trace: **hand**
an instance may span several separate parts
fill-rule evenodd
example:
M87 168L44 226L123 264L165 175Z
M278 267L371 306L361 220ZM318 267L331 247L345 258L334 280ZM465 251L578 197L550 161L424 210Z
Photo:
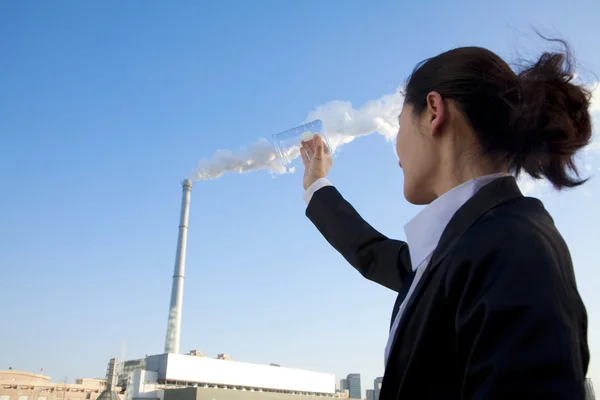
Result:
M300 150L304 167L303 186L305 190L317 180L326 177L332 165L332 156L329 149L323 140L319 135L315 135L310 141L304 142L303 140Z

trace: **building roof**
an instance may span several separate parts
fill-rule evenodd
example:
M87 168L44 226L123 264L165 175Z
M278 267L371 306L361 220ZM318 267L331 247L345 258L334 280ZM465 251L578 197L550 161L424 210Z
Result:
M106 380L94 378L78 378L75 383L52 382L51 377L39 374L24 371L6 370L0 370L0 387L5 387L54 388L57 390L79 390L92 391L97 393L103 390L106 386Z
M23 371L7 370L0 370L0 381L18 381L20 382L24 381L33 382L50 382L51 377L39 374L28 372Z

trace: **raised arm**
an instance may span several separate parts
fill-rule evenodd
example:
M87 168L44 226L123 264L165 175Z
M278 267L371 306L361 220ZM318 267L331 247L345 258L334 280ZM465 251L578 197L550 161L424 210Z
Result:
M395 291L399 291L405 278L411 269L408 247L405 242L390 239L380 233L370 226L327 180L326 177L332 164L332 157L320 135L315 135L314 139L307 140L303 139L300 151L304 166L303 184L305 191L304 198L308 205L306 214L327 240L345 259L365 277Z
M333 186L325 186L313 192L306 211L307 216L331 245L355 268L366 278L398 292L405 277L411 269L408 247L405 242L390 239L380 233L367 223Z

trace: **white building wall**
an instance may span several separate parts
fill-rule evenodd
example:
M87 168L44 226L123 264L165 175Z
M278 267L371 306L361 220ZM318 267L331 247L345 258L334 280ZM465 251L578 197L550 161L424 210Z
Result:
M239 386L303 392L330 393L335 393L335 375L329 374L288 368L246 363L228 360L221 360L203 357L175 354L168 354L166 362L165 381L172 381L206 383L235 386Z
M140 398L149 399L164 399L164 391L159 388L157 380L158 380L158 372L142 370L136 370L129 373L126 392L125 396L125 400L132 400Z

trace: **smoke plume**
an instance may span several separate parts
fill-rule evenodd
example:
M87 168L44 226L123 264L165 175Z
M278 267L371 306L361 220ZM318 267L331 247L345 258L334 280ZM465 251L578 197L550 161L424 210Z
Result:
M371 100L359 108L354 108L351 102L343 101L333 101L318 107L309 113L304 122L320 119L323 123L323 130L327 133L331 146L336 149L358 137L374 133L379 133L391 141L397 132L398 127L397 118L402 106L403 97L398 93L386 95L376 100ZM194 173L191 179L200 180L216 179L228 172L242 173L260 170L266 170L276 174L286 173L286 169L278 158L272 143L266 139L260 139L250 147L241 149L235 152L227 150L218 150L210 159L202 159ZM294 152L293 157L299 157L299 152Z
M359 137L378 132L388 140L393 140L398 128L397 118L403 103L403 97L399 92L385 95L378 99L370 101L358 108L354 108L351 102L335 100L320 106L308 113L304 122L320 119L323 123L323 129L327 134L333 148L337 149ZM223 150L217 150L211 158L201 160L191 179L198 180L216 179L228 172L242 173L260 170L266 170L275 174L286 173L286 169L278 158L273 145L270 140L260 139L252 146L235 151ZM593 91L594 95L592 99L591 110L594 117L594 129L597 134L600 123L600 102L599 89ZM599 149L599 143L597 139L586 149L586 153L597 153ZM290 153L291 158L299 158L299 151L295 150ZM532 182L531 187L536 186Z

